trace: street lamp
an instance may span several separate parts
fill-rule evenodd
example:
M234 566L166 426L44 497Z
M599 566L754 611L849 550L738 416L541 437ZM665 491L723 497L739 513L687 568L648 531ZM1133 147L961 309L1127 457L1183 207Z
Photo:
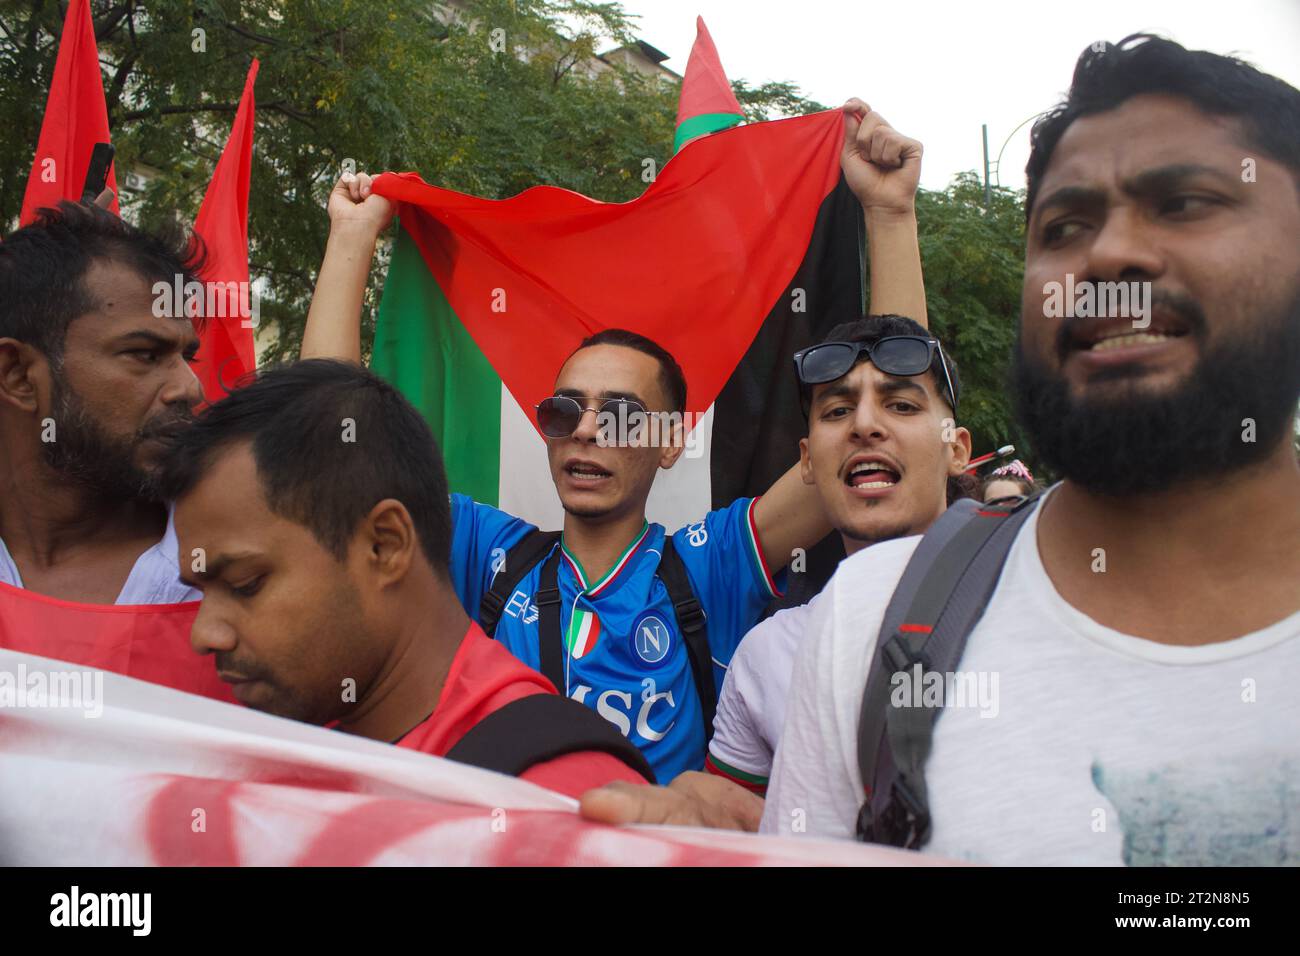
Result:
M998 152L996 158L990 163L988 156L987 124L983 125L985 202L986 208L991 200L991 176L996 179L995 185L1000 186L1000 163L1003 153L1010 141L1021 128L1045 115L1048 111L1042 111L1031 116L1019 123L1008 135Z

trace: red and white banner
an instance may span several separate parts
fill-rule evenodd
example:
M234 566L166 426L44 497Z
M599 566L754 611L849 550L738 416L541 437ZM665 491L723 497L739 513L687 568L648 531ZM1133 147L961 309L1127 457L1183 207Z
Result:
M672 827L615 828L583 822L574 801L518 779L181 692L104 671L0 649L0 865L806 865L910 865L943 862L916 854L854 844Z

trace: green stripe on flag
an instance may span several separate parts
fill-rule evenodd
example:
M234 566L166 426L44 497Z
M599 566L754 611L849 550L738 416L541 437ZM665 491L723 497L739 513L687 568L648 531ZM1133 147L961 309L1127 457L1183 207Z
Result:
M673 148L674 154L688 140L700 135L712 133L732 127L742 122L743 116L730 113L709 113L693 116L683 121L677 128L674 140Z
M383 289L376 326L372 370L398 388L428 421L446 463L449 488L496 507L499 496L500 420L501 380L452 309L425 263L415 242L405 230L399 230Z

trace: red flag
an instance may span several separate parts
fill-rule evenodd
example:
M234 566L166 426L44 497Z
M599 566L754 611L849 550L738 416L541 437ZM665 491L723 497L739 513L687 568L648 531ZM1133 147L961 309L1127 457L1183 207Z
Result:
M428 185L413 173L381 175L374 191L398 202L398 213L453 310L522 408L531 408L552 391L556 372L583 337L603 328L619 327L642 333L668 349L679 360L689 384L687 410L702 414L712 403L803 261L821 205L838 181L844 117L838 110L753 125L702 139L676 156L641 196L627 203L602 203L561 188L536 187L503 202L480 199Z
M743 113L724 71L718 53L702 17L697 17L697 36L688 60L680 94L674 152L689 139L733 126L744 119Z
M201 277L210 293L204 299L217 305L215 316L210 308L202 331L198 359L194 368L209 402L224 397L229 386L242 375L253 370L256 364L252 327L244 322L251 316L248 255L248 201L255 117L254 86L260 62L252 61L233 126L193 227L204 242L207 252Z
M199 602L159 605L91 605L61 600L0 583L0 649L39 655L85 667L97 668L223 701L234 702L232 688L219 679L212 658L196 654L189 645L190 630L199 610Z
M80 201L94 145L110 141L108 118L94 29L88 0L72 0L66 15L34 161L25 192L20 217L20 226L33 221L37 208L56 205L62 199ZM106 185L114 191L113 212L118 212L114 169L110 167Z

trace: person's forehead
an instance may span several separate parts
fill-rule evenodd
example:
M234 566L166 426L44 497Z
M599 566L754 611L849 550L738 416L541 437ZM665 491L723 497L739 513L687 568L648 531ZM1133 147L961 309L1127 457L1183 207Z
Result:
M178 533L182 538L193 536L197 539L192 545L216 549L227 547L231 541L252 537L264 537L283 519L271 512L264 495L250 441L241 441L212 451L203 473L188 491L177 500L175 521Z
M1241 161L1248 151L1239 119L1207 114L1186 98L1167 95L1148 94L1133 97L1113 109L1080 117L1067 127L1053 152L1038 189L1038 203L1063 186L1079 186L1111 190L1145 170L1162 167L1195 165L1219 167L1239 173Z
M69 328L69 335L98 340L114 337L134 329L145 329L152 333L186 344L198 338L192 322L184 317L155 316L153 283L131 267L115 261L97 260L90 264L81 280L93 310L78 318L95 318L92 322L74 321Z
M889 393L915 386L920 388L931 398L939 398L932 373L928 371L916 376L895 376L883 372L868 359L862 356L857 364L843 377L826 384L814 386L813 401L830 391L847 389L860 394L866 391Z
M590 396L605 394L638 394L647 399L656 398L665 399L660 382L660 363L653 357L635 349L616 345L597 345L581 349L569 358L561 369L556 380L556 389L575 392Z

